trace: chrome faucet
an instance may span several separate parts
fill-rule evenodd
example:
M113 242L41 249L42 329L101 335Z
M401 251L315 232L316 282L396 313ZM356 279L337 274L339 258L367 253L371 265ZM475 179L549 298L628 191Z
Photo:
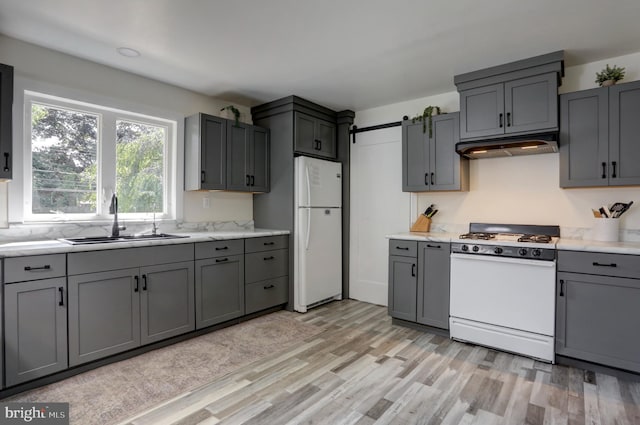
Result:
M112 227L111 237L119 237L120 230L126 230L126 226L119 226L118 221L118 202L116 194L114 192L111 199L111 203L109 209L109 213L114 215L114 221Z

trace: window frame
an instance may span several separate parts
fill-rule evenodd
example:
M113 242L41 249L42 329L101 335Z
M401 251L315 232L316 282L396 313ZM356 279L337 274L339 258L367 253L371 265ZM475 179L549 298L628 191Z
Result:
M163 155L163 198L162 213L134 213L118 212L120 220L139 221L149 220L155 216L155 220L176 220L176 194L177 134L178 124L177 120L134 112L125 109L110 107L24 89L24 145L22 162L24 166L23 184L22 221L26 223L59 222L104 222L112 219L109 210L110 200L116 185L116 122L121 120L163 127L166 131ZM60 214L33 214L32 209L32 176L31 115L33 103L85 113L98 115L98 134L96 158L97 167L96 214L87 214L66 213ZM110 167L104 165L114 164Z

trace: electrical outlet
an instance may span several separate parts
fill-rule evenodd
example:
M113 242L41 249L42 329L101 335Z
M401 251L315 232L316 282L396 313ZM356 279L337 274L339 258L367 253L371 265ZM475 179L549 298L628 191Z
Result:
M203 197L202 200L202 204L203 208L207 209L210 208L210 198L207 197Z

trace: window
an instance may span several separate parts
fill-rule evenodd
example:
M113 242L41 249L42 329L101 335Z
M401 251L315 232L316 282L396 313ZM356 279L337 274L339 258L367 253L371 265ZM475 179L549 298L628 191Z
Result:
M109 215L108 206L113 192L118 196L118 212L125 218L145 218L152 215L162 218L171 218L169 203L171 192L170 141L176 125L175 121L166 120L133 113L29 92L25 94L26 121L29 125L27 137L30 147L25 153L30 155L29 168L26 173L25 202L25 219L34 221L52 220L81 220L104 219Z

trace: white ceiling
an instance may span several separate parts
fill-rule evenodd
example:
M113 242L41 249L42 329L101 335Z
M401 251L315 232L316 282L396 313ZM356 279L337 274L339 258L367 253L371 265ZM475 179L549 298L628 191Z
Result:
M0 0L0 33L19 39L216 97L250 106L294 94L338 110L346 109L359 110L455 90L453 75L559 50L565 50L565 65L570 66L640 51L640 0L597 1L593 0L315 0L54 0ZM142 57L131 59L118 55L115 49L121 45L142 51Z

